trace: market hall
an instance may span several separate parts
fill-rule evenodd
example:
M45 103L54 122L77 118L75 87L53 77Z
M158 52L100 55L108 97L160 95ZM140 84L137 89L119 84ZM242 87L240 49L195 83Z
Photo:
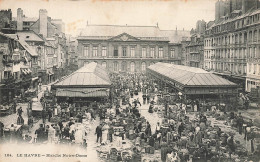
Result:
M70 75L62 79L58 82L56 84L52 85L52 88L56 94L57 99L61 101L64 100L69 100L74 103L80 102L84 100L85 104L87 99L90 103L90 101L99 101L105 98L109 97L111 82L109 78L109 76L106 70L100 65L94 62L91 62L91 63L84 66Z
M159 62L155 64L150 66L149 66L147 71L149 76L157 82L159 86L166 87L165 92L171 94L171 93L180 95L187 99L200 99L204 101L208 99L213 100L217 102L223 102L227 103L231 101L235 101L238 94L238 85L228 80L218 76L214 74L199 68L185 66L166 63Z

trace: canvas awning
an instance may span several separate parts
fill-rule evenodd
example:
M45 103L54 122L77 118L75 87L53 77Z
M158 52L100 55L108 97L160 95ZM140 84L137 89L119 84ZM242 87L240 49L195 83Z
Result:
M58 88L56 91L56 96L61 97L104 97L109 96L109 89L105 88Z

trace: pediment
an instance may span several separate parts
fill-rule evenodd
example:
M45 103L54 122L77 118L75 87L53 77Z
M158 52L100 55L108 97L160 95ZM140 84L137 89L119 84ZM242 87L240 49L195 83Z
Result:
M113 41L139 41L141 40L137 38L130 35L126 33L123 33L119 35L111 38L108 40Z

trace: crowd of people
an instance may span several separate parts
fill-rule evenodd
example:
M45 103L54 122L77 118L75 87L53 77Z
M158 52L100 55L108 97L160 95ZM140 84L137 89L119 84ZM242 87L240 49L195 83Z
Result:
M122 75L116 74L110 74L110 78L112 82L111 93L110 98L97 102L93 102L86 106L81 104L68 101L58 103L55 99L48 101L47 97L40 100L44 108L41 114L42 123L38 127L33 133L28 132L23 135L20 133L18 138L23 142L34 143L77 144L85 148L87 147L87 137L91 129L95 129L96 143L100 148L110 145L110 151L99 149L103 154L110 154L105 157L115 161L139 161L147 159L151 157L160 161L187 161L191 160L196 161L206 160L213 161L224 161L227 159L248 159L249 155L255 155L260 151L256 147L254 141L256 129L252 120L246 121L241 114L234 111L228 111L214 105L209 108L204 108L199 100L191 100L184 98L176 92L173 98L165 95L165 91L166 87L155 83L156 81L143 74L126 74ZM252 147L248 151L235 137L236 133L244 136L245 141ZM20 107L17 111L17 125L24 125L24 121L22 117L23 111ZM152 119L157 121L149 121L146 117L141 114L144 111L159 117ZM34 123L34 119L31 114L28 119L28 126L32 127ZM0 123L1 137L4 137L4 125ZM10 128L10 132L16 131L14 123ZM92 124L99 121L97 127L91 128ZM142 105L146 105L148 109L144 110ZM9 138L13 140L13 133L11 133ZM213 121L222 121L220 125L219 122L213 123ZM231 127L229 131L225 130L227 127ZM124 151L130 151L123 155ZM189 104L191 109L187 110Z

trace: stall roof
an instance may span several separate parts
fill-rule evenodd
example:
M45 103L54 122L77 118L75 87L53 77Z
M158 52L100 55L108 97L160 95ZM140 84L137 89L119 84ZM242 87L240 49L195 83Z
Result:
M104 97L109 96L109 90L106 88L58 88L56 92L56 96L63 97Z
M216 75L199 68L191 67L187 66L164 63L159 62L148 67L148 69L158 74L160 74L176 82L185 86L212 86L220 86L218 87L227 86L238 86L234 83L229 81L228 80Z
M100 65L94 62L92 62L88 64L79 69L73 73L64 78L60 81L53 85L55 87L66 87L70 86L71 87L75 86L80 87L103 86L107 86L111 85L111 84L107 71Z

